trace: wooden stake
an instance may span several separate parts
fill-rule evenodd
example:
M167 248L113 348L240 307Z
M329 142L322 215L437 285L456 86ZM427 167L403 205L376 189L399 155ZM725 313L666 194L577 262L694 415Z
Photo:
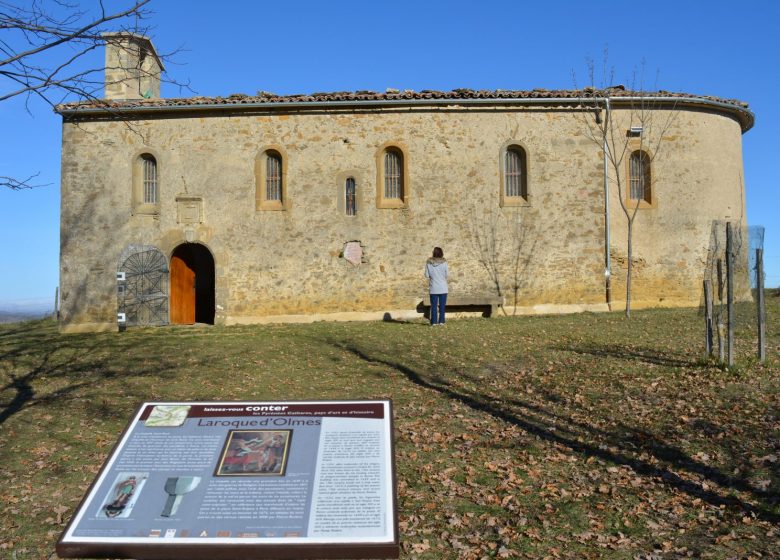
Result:
M727 309L727 352L728 366L732 367L735 361L734 342L734 281L733 270L734 266L733 243L733 234L732 225L729 221L726 225L726 265Z
M725 363L725 347L724 340L725 330L723 322L723 289L724 285L723 262L722 258L717 258L717 265L718 297L718 311L717 322L718 344L718 359L720 364Z
M708 359L712 357L713 351L713 312L712 293L710 284L710 280L706 279L704 283L705 313L705 358Z
M765 336L766 322L763 264L763 249L756 249L756 250L756 284L758 292L757 304L758 334L758 355L759 363L764 363L766 359L766 338Z

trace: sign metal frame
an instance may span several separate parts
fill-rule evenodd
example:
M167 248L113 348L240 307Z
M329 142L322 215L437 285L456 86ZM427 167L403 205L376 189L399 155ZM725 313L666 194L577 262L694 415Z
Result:
M235 560L315 558L399 558L397 493L391 400L328 401L144 402L137 408L55 546L58 556L65 558L134 558L138 560ZM275 528L276 517L269 521L227 515L210 517L206 498L214 485L229 489L235 480L232 497L253 488L238 506L251 508L281 487L277 507L284 501L284 484L296 483L298 509L286 517L288 525L300 524L301 530L288 532ZM339 486L357 494L357 504L368 504L368 511L351 510L334 490ZM179 456L187 459L189 452L202 468L182 463L182 468L170 468ZM365 485L343 473L372 471L373 475ZM150 455L140 460L144 453L151 453L147 441L159 446L156 467ZM187 445L175 445L177 434L185 434ZM230 508L212 497L211 506Z

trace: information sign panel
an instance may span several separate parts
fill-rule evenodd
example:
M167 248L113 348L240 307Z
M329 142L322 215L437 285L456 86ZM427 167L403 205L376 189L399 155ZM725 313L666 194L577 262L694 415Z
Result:
M254 402L154 402L141 404L56 545L60 557L108 557L159 560L179 558L197 559L314 558L397 558L399 553L397 525L391 401Z

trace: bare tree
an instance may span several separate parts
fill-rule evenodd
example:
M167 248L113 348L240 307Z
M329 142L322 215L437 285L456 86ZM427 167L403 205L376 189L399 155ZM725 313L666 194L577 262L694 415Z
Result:
M626 255L626 317L630 319L634 260L634 228L639 209L644 205L651 204L657 174L652 166L662 152L664 137L676 118L676 103L656 94L651 94L644 89L644 62L638 76L635 71L632 82L639 85L626 90L623 85L613 86L614 70L607 66L608 57L605 51L602 73L603 83L597 87L595 66L592 60L588 60L590 86L585 91L586 97L592 98L592 111L583 112L589 138L602 150L605 158L605 172L617 191L620 207L627 222ZM610 289L609 276L606 281L608 294Z
M146 6L151 0L124 0L119 8L107 9L104 0L94 0L90 6L69 3L64 0L19 2L0 1L0 102L25 95L25 106L29 113L31 98L36 97L53 106L65 101L84 100L100 102L106 68L103 56L97 64L92 52L103 47L108 39L102 35L108 32L126 32L145 36L150 28L141 24L151 15ZM0 186L16 190L37 186L34 182L35 174L23 179L0 175ZM171 53L159 57L168 58Z

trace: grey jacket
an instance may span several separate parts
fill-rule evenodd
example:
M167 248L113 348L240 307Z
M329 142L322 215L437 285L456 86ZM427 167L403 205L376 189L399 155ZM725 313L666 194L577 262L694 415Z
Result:
M446 259L442 258L429 258L426 263L425 268L425 277L429 279L429 294L443 294L448 293L448 286L447 282L448 276L448 265Z

